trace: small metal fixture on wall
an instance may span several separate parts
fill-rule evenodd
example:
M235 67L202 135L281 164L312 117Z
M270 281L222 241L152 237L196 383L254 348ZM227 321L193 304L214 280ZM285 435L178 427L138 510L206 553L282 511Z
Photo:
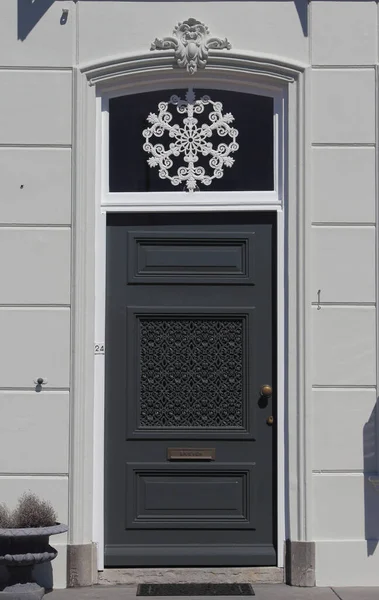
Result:
M61 25L65 25L66 24L68 19L69 11L68 9L62 9L62 14L60 19L60 23Z
M176 65L181 68L185 68L189 74L194 74L199 69L205 68L208 61L209 49L231 49L231 44L226 38L222 39L215 37L210 37L210 33L208 27L203 23L193 18L187 20L179 23L173 30L173 36L155 39L151 46L151 50L166 50L173 49Z

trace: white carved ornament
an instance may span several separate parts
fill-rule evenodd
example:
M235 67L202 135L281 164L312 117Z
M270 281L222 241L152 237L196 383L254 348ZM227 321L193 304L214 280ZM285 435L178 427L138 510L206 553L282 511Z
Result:
M173 33L174 37L170 36L159 39L157 37L151 46L151 50L164 50L173 49L175 60L178 66L187 70L191 74L195 73L198 68L205 68L208 58L209 49L231 49L231 43L225 38L224 40L214 37L209 37L209 30L207 26L194 18L181 22L174 28Z
M150 167L159 167L159 175L161 179L169 179L172 185L177 186L183 181L188 191L193 192L198 188L198 182L206 186L211 185L213 179L221 179L224 174L224 167L232 167L234 160L230 155L240 148L236 140L239 131L229 125L235 120L231 113L222 114L223 107L221 102L213 102L209 96L204 96L197 101L193 89L188 89L185 100L173 94L168 102L160 102L158 106L159 114L150 113L147 119L151 126L143 131L143 136L146 140L142 148L152 156L147 161ZM169 105L175 106L177 112L181 115L187 115L180 124L172 124L173 115L167 110ZM176 174L170 175L169 171L173 166L173 157L180 157L182 154L185 165L178 168ZM199 121L194 115L201 115L207 105L211 105L211 110L208 115L209 123L199 125ZM162 143L152 144L151 137L161 138L165 133L173 140L166 149ZM211 172L207 173L204 167L195 165L199 160L199 155L209 157L209 165ZM230 142L225 141L214 147L210 140L215 134L223 138L231 138Z

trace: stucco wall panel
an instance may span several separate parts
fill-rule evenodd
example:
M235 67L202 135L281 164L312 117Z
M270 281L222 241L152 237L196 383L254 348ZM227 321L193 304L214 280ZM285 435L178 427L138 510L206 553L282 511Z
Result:
M377 517L377 493L367 477L360 473L344 474L314 474L313 478L314 500L314 536L316 540L321 539L347 540L358 539L379 539L379 521Z
M321 302L375 302L375 227L314 227L312 231L312 297L316 296L319 289Z
M375 69L348 69L342 70L334 69L312 70L312 142L317 143L375 143Z
M70 224L71 220L71 150L67 148L13 148L1 147L0 152L0 178L1 184L0 223L11 224Z
M379 586L379 555L378 542L374 540L352 541L320 541L316 542L316 585L321 586ZM337 596L339 591L337 588L335 592Z
M331 389L314 389L312 395L313 428L312 432L313 452L313 470L337 470L341 471L365 469L366 472L376 472L376 418L375 414L376 398L376 389L339 388Z
M311 6L311 29L312 63L320 65L357 65L374 64L377 59L377 6L375 1L350 1L340 2L320 1L314 0Z
M303 27L306 22L306 3L286 1L276 2L255 1L251 2L223 2L221 8L213 2L191 2L190 6L185 2L138 2L120 2L113 0L104 2L90 1L79 2L79 58L81 63L91 62L106 57L123 54L148 51L154 39L170 35L175 25L179 22L192 17L205 22L210 29L212 35L228 38L235 49L241 49L254 52L274 54L303 61L308 61L308 37L304 36Z
M52 572L49 572L45 565L36 565L33 571L34 577L39 584L49 590L51 584L54 589L61 589L66 588L67 584L67 544L65 543L56 542L56 535L51 540L53 546L58 552L58 556L51 564Z
M47 391L18 391L2 390L0 394L0 473L27 473L68 474L69 408L69 392ZM12 447L11 458L8 451Z
M66 476L32 476L26 475L22 476L12 475L14 476L0 475L0 482L2 501L12 508L16 506L18 498L27 490L52 503L53 506L57 513L58 521L63 523L67 523L68 515L68 480ZM54 536L54 540L58 543L65 543L68 535L65 533Z
M0 290L0 304L70 304L70 265L71 233L69 228L21 228L17 227L5 228L0 228L0 255L6 258L0 262L0 280L7 283Z
M71 141L72 84L72 72L47 71L0 70L0 87L2 91L0 98L0 144L65 144L69 145Z
M68 67L72 66L74 59L74 2L68 0L56 2L39 1L35 2L10 0L1 0L0 39L0 49L1 65L6 66L29 66ZM69 13L65 22L62 18L63 9L68 9Z
M319 311L315 305L312 310L313 324L313 385L359 386L376 385L375 329L375 307L339 306L323 306Z
M7 388L34 388L36 378L43 377L49 381L45 387L60 388L65 388L69 386L70 344L70 310L66 308L8 308L2 307L0 311L0 330L2 334L2 343L0 353L0 363L2 367L0 373L0 387ZM38 285L38 277L36 273L36 285Z
M311 179L312 219L315 222L338 222L375 223L375 147L313 147L311 157L312 162Z

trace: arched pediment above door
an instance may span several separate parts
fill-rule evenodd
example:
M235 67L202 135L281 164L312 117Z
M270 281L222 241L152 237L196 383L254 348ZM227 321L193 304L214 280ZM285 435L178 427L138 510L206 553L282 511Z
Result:
M197 82L203 83L218 75L231 82L237 80L247 81L246 76L253 77L264 85L274 84L282 86L298 79L299 75L307 69L306 64L285 60L281 57L253 54L241 51L216 49L210 51L205 69L198 70L191 76L185 69L179 68L175 65L173 49L152 52L137 53L118 57L108 58L103 61L79 66L79 70L85 75L90 85L108 89L120 87L132 78L138 77L139 83L154 78L154 80L162 80L167 78L171 81L185 77L192 86Z

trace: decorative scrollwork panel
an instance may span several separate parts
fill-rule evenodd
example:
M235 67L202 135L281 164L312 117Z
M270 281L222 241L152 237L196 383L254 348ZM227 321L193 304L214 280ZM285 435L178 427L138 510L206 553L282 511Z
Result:
M172 95L168 102L160 102L158 106L159 112L149 114L147 120L150 125L147 129L143 130L143 136L146 140L143 146L144 151L151 155L147 162L150 167L158 167L160 179L169 179L173 186L185 185L187 191L192 192L198 189L198 182L210 187L213 180L223 178L225 166L231 168L234 164L234 158L230 155L238 150L239 146L237 142L238 130L231 125L235 118L230 112L223 114L223 103L213 101L207 94L196 100L195 91L191 88L187 91L185 101L176 95ZM170 169L174 168L174 159L181 157L184 164L180 165L174 175L170 174ZM180 118L184 116L180 123L173 123L173 115L168 109L171 104ZM200 121L195 115L205 117L204 111L210 107L207 116L209 123ZM198 163L201 157L208 157L208 165L204 166ZM166 133L167 138L165 147L162 138ZM158 143L153 144L154 137L158 139ZM218 139L218 143L212 141L214 137Z
M139 319L140 375L139 424L141 428L242 428L244 424L244 318L195 318L144 317Z

